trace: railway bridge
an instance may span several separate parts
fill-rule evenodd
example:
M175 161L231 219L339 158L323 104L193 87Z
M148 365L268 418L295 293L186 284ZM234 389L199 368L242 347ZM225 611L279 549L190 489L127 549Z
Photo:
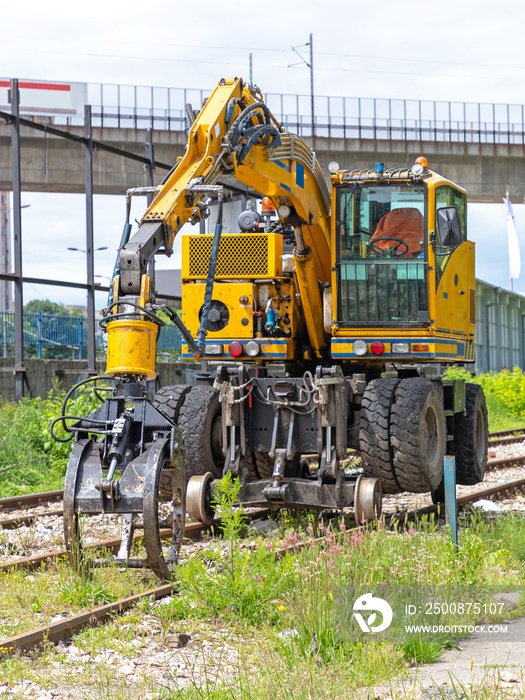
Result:
M508 189L512 201L522 203L525 193L525 106L516 105L319 96L315 98L315 113L313 125L310 113L310 96L271 93L264 96L273 114L285 128L304 137L313 147L323 167L331 160L337 160L342 167L367 168L380 161L390 166L410 164L417 155L425 154L432 168L464 186L472 202L501 202L501 197ZM183 152L186 142L187 104L198 109L211 92L206 90L93 84L82 84L86 103L91 105L93 138L121 150L140 156L145 154L146 134L150 131L156 161L170 167ZM52 128L62 129L72 136L82 137L85 129L83 113L32 113L29 104L24 112L24 92L21 88L20 114L46 128L39 130L26 126L21 127L21 158L22 188L29 191L84 192L83 148L80 142L57 137ZM105 151L97 151L93 161L93 189L95 193L118 194L145 181L143 163ZM10 124L0 125L0 191L12 188L10 141ZM154 178L159 181L166 170L158 167ZM3 104L0 86L0 110L9 108Z

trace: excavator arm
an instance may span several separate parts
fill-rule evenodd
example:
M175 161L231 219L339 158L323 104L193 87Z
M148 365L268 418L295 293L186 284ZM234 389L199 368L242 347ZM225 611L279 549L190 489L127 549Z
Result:
M243 80L230 78L221 81L203 107L190 129L186 151L164 182L142 219L138 231L121 250L119 279L116 291L121 304L128 298L144 296L143 279L152 256L160 250L170 256L176 234L185 223L196 224L209 215L208 195L216 190L220 176L230 176L272 200L276 208L281 207L283 223L295 227L297 241L296 262L298 283L311 342L317 353L326 345L320 320L321 302L316 280L328 281L330 273L330 240L329 195L320 166L313 152L301 138L284 131L270 112L257 89L243 84Z

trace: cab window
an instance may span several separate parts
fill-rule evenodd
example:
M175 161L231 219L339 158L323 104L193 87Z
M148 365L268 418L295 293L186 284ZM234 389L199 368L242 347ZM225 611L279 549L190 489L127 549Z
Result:
M455 206L458 210L461 224L462 236L463 242L467 240L466 222L467 206L466 195L449 185L437 187L435 192L436 210L436 216L439 209L443 207ZM436 246L436 290L439 285L445 269L450 259L450 251L448 251ZM434 225L437 231L437 219Z
M391 186L374 185L351 187L342 191L340 200L341 246L341 259L379 260L412 259L423 257L425 196L425 191L422 187Z

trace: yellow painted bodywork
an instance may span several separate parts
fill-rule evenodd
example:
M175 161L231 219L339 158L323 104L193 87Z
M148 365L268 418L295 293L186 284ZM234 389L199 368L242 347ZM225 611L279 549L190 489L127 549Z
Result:
M254 143L242 163L238 164L235 151L225 156L223 145L229 128L244 108L237 103L242 100L245 108L261 102L263 97L256 89L248 87L241 79L227 78L219 83L199 113L189 132L186 151L144 215L141 224L160 221L163 225L165 249L170 255L175 235L186 222L197 223L201 218L201 211L197 205L205 200L206 193L196 195L190 191L192 184L215 185L221 176L228 175L270 198L275 206L286 204L293 207L306 244L311 248L316 278L323 282L330 279L330 209L328 192L321 168L315 156L302 138L286 132L271 115L271 122L279 132L279 138L271 136L268 143ZM263 112L261 107L255 107L253 119L262 122ZM227 117L229 105L234 107L228 121ZM300 295L308 292L299 285ZM310 339L313 345L318 343L314 337Z
M214 286L213 299L224 303L229 313L229 320L225 328L217 332L208 331L207 336L208 340L224 338L243 339L254 337L253 318L253 284L244 282L233 283L221 282L216 282ZM204 302L205 284L201 283L183 285L182 302L182 320L192 335L196 337L198 329L200 325L199 312ZM245 296L246 301L240 299Z
M118 376L125 375L141 375L149 379L156 378L155 365L156 341L159 326L151 321L123 319L110 322L107 326L108 338L107 361L105 374Z
M305 318L309 336L312 347L317 357L322 357L321 351L327 346L325 337L323 321L323 312L322 301L313 263L313 255L311 251L306 255L298 255L294 252L294 260L299 289L303 290L301 299L305 314Z
M107 320L107 358L105 374L114 376L135 375L145 376L149 380L156 378L155 364L156 360L156 343L159 330L159 325L148 320L146 315L137 310L136 318ZM143 309L150 300L151 279L149 275L143 275L141 279L141 289L138 303ZM118 301L119 279L118 275L113 283L114 301ZM118 305L113 309L114 314L122 310Z

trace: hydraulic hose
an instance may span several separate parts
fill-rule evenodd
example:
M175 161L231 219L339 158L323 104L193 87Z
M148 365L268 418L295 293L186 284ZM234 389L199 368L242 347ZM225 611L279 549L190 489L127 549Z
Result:
M279 132L273 125L265 124L255 129L255 132L250 137L245 145L243 146L241 151L237 158L238 165L240 165L251 149L257 140L266 134L268 134L274 138L272 145L278 148L281 144L281 140Z
M108 300L107 305L109 306L113 301L113 282L115 278L120 272L120 251L128 242L131 234L132 226L130 223L131 201L131 197L128 195L126 203L126 219L121 237L116 259L111 279L110 289L108 295Z
M197 336L196 344L198 348L199 352L198 356L202 355L205 348L205 338L207 333L206 328L211 305L212 296L220 241L223 226L222 222L223 214L223 194L221 190L218 195L218 212L208 269L205 291L204 302L202 309L201 321Z
M225 139L234 145L242 134L242 128L245 122L252 117L252 112L256 110L262 111L265 119L265 124L269 124L271 119L271 114L267 106L261 102L256 102L245 108L236 118L226 134Z

